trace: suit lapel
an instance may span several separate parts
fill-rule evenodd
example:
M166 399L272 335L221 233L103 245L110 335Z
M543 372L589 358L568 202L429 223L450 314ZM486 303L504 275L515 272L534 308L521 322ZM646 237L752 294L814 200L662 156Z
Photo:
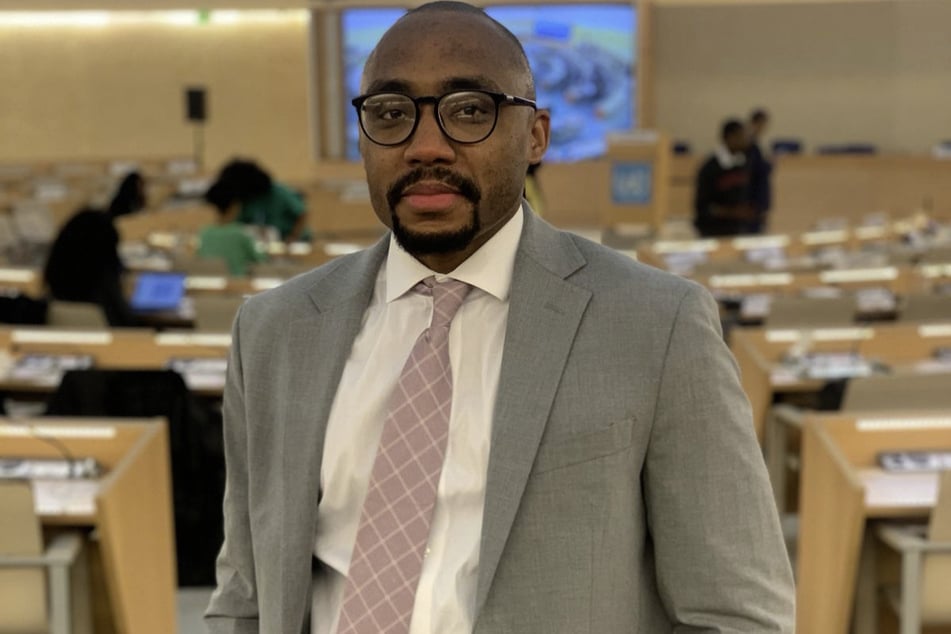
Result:
M289 323L283 352L292 371L286 384L278 387L287 400L282 410L287 413L283 422L283 480L285 487L283 506L281 567L284 604L281 616L296 624L307 610L309 595L299 590L310 585L310 554L314 547L321 466L325 434L330 411L342 373L372 294L377 273L387 251L387 240L383 239L372 248L356 256L354 261L338 266L316 281L309 293L313 305Z
M476 609L477 616L484 605L522 497L574 337L591 294L587 291L564 280L585 263L572 240L526 212L525 223L513 274L504 351L494 412L481 542Z

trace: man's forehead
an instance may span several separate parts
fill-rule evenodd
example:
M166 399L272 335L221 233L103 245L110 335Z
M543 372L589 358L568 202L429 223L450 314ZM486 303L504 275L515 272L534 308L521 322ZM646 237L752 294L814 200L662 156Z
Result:
M482 82L478 85L466 85L461 87L478 87L497 90L510 81L515 70L509 56L504 55L506 40L486 19L479 16L435 13L431 15L416 15L405 18L384 35L365 68L363 79L364 88L386 82L427 83L449 84L460 78L477 78Z

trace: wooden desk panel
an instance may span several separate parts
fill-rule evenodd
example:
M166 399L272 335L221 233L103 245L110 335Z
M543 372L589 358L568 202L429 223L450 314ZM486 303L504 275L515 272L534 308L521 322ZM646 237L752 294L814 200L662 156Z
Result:
M109 611L115 631L125 634L166 634L176 631L175 556L167 427L162 419L50 419L9 422L0 420L0 456L61 457L59 450L35 436L54 437L75 456L95 457L107 470L96 496L95 516L57 516L43 519L47 525L93 527L98 531Z
M880 518L922 518L930 511L915 498L907 504L869 505L866 498L867 480L862 479L862 472L875 466L877 452L889 450L941 449L951 446L951 411L915 413L897 410L891 413L810 415L805 422L805 436L803 446L797 577L797 631L803 634L847 634L854 601L859 558L868 521Z
M793 329L737 328L731 332L730 346L740 367L742 385L753 407L754 424L759 438L763 440L768 409L776 393L813 391L822 387L823 381L784 376L774 373L782 357L802 337L812 338L808 348L812 352L854 352L886 364L899 371L915 372L917 363L930 359L938 348L951 346L951 323L922 326L896 323L870 327L810 329L799 331Z

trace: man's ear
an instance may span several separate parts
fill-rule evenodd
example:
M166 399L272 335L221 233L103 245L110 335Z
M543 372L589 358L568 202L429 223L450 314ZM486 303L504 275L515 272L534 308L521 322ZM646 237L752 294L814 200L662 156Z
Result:
M536 163L541 161L548 148L550 141L550 111L547 109L540 109L535 112L532 125L528 159L530 163Z

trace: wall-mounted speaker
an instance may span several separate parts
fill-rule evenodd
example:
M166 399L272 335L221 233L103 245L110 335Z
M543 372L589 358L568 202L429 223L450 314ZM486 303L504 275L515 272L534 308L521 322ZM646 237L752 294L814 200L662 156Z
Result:
M207 121L206 91L205 87L189 87L185 89L185 107L187 120L191 122L203 122Z

